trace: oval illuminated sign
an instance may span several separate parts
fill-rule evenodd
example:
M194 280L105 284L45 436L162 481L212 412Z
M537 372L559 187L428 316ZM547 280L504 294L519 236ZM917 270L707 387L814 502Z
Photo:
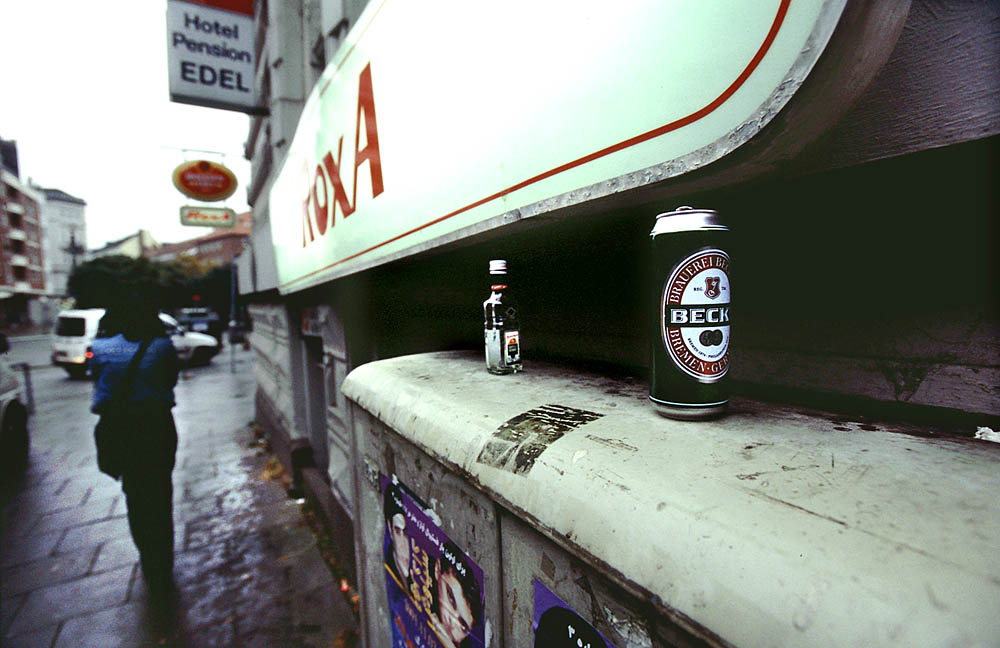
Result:
M203 201L216 201L223 200L233 194L237 187L237 181L235 175L226 167L220 164L205 160L196 160L183 163L176 168L173 173L173 182L176 188L186 196Z

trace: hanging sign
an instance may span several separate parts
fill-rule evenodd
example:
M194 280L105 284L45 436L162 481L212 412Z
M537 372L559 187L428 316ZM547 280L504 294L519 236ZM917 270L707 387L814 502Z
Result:
M234 210L228 208L193 206L184 206L180 208L180 221L182 225L189 226L207 226L219 228L231 228L235 226L236 222L236 214Z
M191 198L208 202L224 200L233 194L237 187L237 180L233 172L223 165L205 160L196 160L183 163L176 167L173 173L173 183L180 192Z
M176 102L233 110L256 114L262 112L257 105L254 88L256 50L253 11L253 0L168 0L167 5L167 32L170 98Z

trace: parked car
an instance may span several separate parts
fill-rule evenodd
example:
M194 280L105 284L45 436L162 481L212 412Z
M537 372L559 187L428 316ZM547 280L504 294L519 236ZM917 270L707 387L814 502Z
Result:
M225 325L217 313L210 309L205 307L189 307L179 309L175 314L177 321L189 331L204 333L211 335L220 342Z
M2 462L2 475L5 479L11 475L11 471L22 468L27 460L30 443L28 427L28 411L22 385L16 373L2 356L0 356L0 462ZM9 343L5 335L0 334L0 354L5 354L9 349Z
M160 313L159 317L164 324L177 352L178 357L182 363L192 366L200 366L209 364L211 360L221 349L220 342L213 336L205 333L187 330L185 326L168 314Z
M63 367L71 378L82 378L88 375L92 341L103 334L100 328L100 321L106 310L97 308L62 311L59 315L53 344L52 359L53 364ZM178 357L182 363L191 366L207 365L221 349L220 342L210 335L193 331L189 331L174 318L166 313L160 313L159 316L177 351Z

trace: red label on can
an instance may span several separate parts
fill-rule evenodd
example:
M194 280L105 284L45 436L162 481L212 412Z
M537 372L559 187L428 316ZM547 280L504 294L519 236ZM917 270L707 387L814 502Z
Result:
M697 251L686 257L675 266L664 286L661 298L661 325L662 341L671 359L681 371L704 383L717 382L727 373L729 366L728 350L730 335L729 309L731 300L729 276L729 256L720 249L708 248Z

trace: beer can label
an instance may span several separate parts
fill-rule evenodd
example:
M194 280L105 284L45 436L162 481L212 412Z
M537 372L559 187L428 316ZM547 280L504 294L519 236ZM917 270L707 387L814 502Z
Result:
M663 288L661 300L661 338L669 357L681 371L702 383L714 383L723 378L729 369L730 309L729 255L717 248L705 248L696 251L682 259L673 269Z

